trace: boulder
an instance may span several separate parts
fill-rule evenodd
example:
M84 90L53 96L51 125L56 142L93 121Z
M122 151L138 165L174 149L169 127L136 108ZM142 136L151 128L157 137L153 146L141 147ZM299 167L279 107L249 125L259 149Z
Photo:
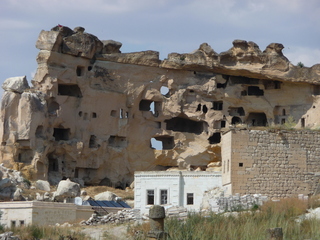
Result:
M25 201L25 199L22 195L22 191L23 193L22 189L18 188L17 188L14 193L13 196L13 200L16 201Z
M122 43L112 40L104 40L102 41L103 45L102 54L119 53L121 53L120 49L122 45Z
M45 191L50 191L50 185L48 181L41 180L37 180L35 183L35 185L36 189L37 189Z
M10 91L18 93L20 93L20 94L27 89L29 89L30 88L26 78L26 76L21 76L19 77L13 77L6 79L2 85L2 88L6 91Z
M116 198L119 197L115 194L109 191L105 191L107 192L103 192L96 195L94 197L95 200L99 200L112 201L116 201Z
M70 179L66 179L68 180L61 180L59 184L56 192L54 192L53 197L54 200L58 201L62 201L67 198L73 198L79 196L80 196L80 185L77 183L70 181Z

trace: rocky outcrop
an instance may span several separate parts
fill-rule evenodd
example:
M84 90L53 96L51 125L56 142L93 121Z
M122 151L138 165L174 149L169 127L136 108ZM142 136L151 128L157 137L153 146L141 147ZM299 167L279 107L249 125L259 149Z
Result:
M59 182L57 189L54 193L53 195L53 199L60 202L64 201L64 199L70 198L74 198L80 196L80 188L79 184L73 182L68 179L67 180L63 180Z
M1 106L0 131L1 145L0 159L5 165L20 171L28 178L34 180L47 180L52 184L58 184L61 179L69 178L82 184L98 184L124 188L130 185L133 180L133 171L156 170L166 170L174 167L182 170L221 171L221 137L223 133L239 125L246 127L284 124L291 116L298 127L316 128L320 123L317 112L320 105L320 64L309 68L293 66L282 53L283 45L278 43L272 43L262 52L256 43L239 40L234 40L232 48L219 54L207 43L201 44L198 49L191 53L170 53L167 59L160 60L158 51L146 51L130 53L120 53L121 43L111 40L100 40L80 27L73 29L59 25L48 31L41 31L36 46L40 51L37 57L38 67L30 89L25 83L25 78L6 81Z

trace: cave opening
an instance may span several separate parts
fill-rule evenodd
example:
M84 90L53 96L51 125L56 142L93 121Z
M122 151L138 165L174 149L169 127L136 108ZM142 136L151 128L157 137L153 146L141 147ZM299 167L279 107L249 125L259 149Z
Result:
M82 94L80 89L78 85L76 84L58 84L58 95L70 96L80 98L82 97Z
M267 118L265 113L253 112L251 113L249 113L249 115L246 121L247 124L251 126L266 126L267 124Z
M165 120L166 124L166 130L169 130L181 132L186 132L190 133L201 134L203 131L205 122L203 121L196 121L185 118L180 117L176 117L168 120Z
M173 149L175 145L174 142L174 137L170 136L158 136L151 139L151 148L153 148L157 150L164 150ZM161 143L161 144L158 143L162 142Z
M221 133L219 132L214 133L212 136L211 136L208 138L209 144L216 144L221 142Z
M54 132L53 135L55 139L55 141L65 140L69 140L70 130L70 128L65 129L63 128L54 128Z

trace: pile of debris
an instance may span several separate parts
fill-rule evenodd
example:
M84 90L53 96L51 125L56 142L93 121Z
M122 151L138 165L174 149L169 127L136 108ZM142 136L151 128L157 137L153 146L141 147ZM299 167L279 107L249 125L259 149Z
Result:
M13 232L7 232L0 234L0 240L20 240L20 238L16 236L13 235Z
M186 208L179 206L173 206L171 207L166 209L166 217L170 217L185 218L188 216L188 212Z
M82 225L97 225L109 223L113 223L118 224L127 222L140 220L140 211L137 209L124 209L115 213L109 213L106 215L100 216L96 214L92 214L92 215L86 222L85 220L80 223Z
M256 206L262 206L264 202L268 201L268 197L266 196L262 196L261 194L257 194L249 195L251 194L241 196L238 194L227 197L221 197L218 199L219 211L222 212L232 211L247 210L251 209Z

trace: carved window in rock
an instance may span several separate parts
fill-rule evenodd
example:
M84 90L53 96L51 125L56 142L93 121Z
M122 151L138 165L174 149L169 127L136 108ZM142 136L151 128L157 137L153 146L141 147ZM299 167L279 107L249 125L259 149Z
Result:
M140 101L139 106L139 110L142 111L151 111L155 117L158 117L161 110L161 106L162 104L163 103L154 101L150 100L146 100L144 99Z
M187 193L187 205L193 205L194 203L194 194L192 193Z
M313 85L313 95L320 95L320 85Z
M76 71L76 75L79 76L83 76L85 71L85 67L81 66L77 66Z
M116 136L110 136L108 140L108 145L112 147L121 148L123 148L127 146L127 142L126 137Z
M215 132L212 136L208 138L209 144L217 144L221 142L221 133L219 132L216 133Z
M252 112L254 113L249 113L249 115L246 121L246 123L250 126L267 126L267 118L265 113L260 113Z
M58 95L68 96L80 98L82 97L82 94L80 89L78 85L76 84L58 84Z
M154 205L154 190L147 190L147 205Z
M232 125L241 124L242 124L242 121L240 117L236 117L236 116L232 118L231 123Z
M161 205L169 203L168 202L168 190L160 190L160 203Z
M163 86L160 88L160 92L163 96L168 97L169 97L169 88L165 86Z
M248 86L248 96L262 96L264 95L264 91L257 86Z
M117 113L117 111L116 110L112 110L110 114L112 117L116 117Z
M301 128L304 128L305 126L305 118L301 118Z
M97 142L97 137L95 135L91 135L90 137L89 144L89 148L98 148L99 146L99 144Z
M151 139L151 148L158 150L164 150L173 149L175 145L174 142L174 137L170 136L158 136ZM161 144L158 142L161 142L162 149L159 145Z
M48 172L58 172L59 170L59 166L58 159L51 154L48 157Z
M213 106L212 109L215 110L223 110L223 102L221 101L215 101L211 103L214 105Z
M186 132L191 133L200 134L203 132L206 123L202 121L195 121L185 118L180 117L176 117L168 120L165 120L166 124L166 130L169 130L181 132Z
M59 141L64 140L64 141L69 140L70 130L70 128L65 129L63 128L54 128L54 132L53 135L55 139L55 141Z

